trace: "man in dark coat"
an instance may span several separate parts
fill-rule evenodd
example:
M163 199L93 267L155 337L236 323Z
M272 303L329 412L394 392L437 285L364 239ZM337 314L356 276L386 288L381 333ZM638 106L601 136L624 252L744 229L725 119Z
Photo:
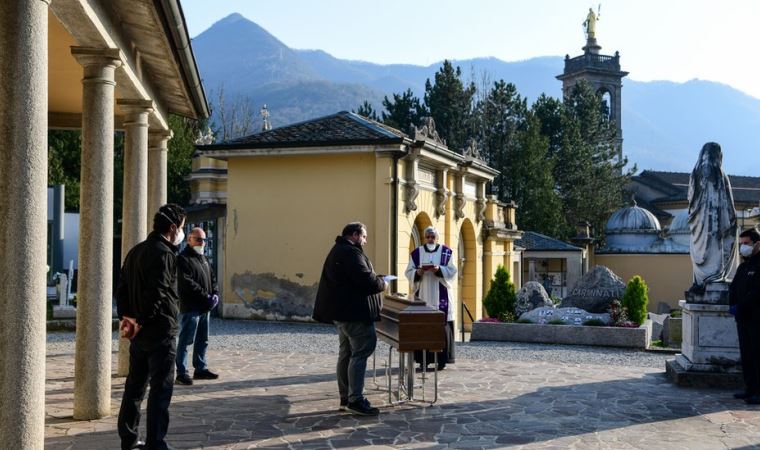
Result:
M746 388L745 392L735 394L734 398L743 399L749 404L760 404L760 233L755 229L750 229L740 233L740 251L743 261L739 266L730 287L729 296L729 307L736 320L744 382Z
M177 319L179 307L177 280L176 252L184 237L183 229L186 213L179 205L168 204L161 207L154 217L153 231L146 240L132 248L125 258L116 295L118 316L121 320L121 336L131 339L129 368L118 418L118 429L123 450L143 446L150 449L165 449L169 448L164 440L168 430L169 418L168 409L172 398L178 326ZM145 444L138 442L138 428L140 417L140 407L148 382L150 386L147 409L147 430Z
M313 314L315 320L326 323L334 323L337 329L340 343L337 370L338 386L341 400L340 410L347 409L359 415L378 415L380 410L371 406L363 394L367 358L374 352L377 340L374 322L379 320L382 303L381 294L386 286L384 279L376 274L368 257L363 253L362 246L366 244L367 236L366 228L362 223L354 222L345 226L341 236L336 237L335 244L326 258L321 276Z
M180 300L180 314L179 318L180 328L178 343L176 363L177 371L176 383L187 385L193 385L193 379L218 379L219 375L209 370L206 358L206 351L208 346L210 311L218 304L219 298L215 275L207 259L204 255L206 236L205 231L201 228L196 227L191 230L188 235L187 245L178 258L178 281ZM193 378L189 376L187 368L187 347L193 343L193 363L194 371Z

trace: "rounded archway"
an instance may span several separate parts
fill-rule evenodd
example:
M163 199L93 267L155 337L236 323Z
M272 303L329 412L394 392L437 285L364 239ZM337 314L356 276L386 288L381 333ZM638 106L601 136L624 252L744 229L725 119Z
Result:
M455 319L457 323L457 330L462 331L471 331L472 322L477 319L476 315L477 311L476 289L477 277L476 257L477 253L476 248L477 247L475 230L472 223L469 219L465 219L462 223L459 234L457 254L458 270L458 299L457 303L458 311Z

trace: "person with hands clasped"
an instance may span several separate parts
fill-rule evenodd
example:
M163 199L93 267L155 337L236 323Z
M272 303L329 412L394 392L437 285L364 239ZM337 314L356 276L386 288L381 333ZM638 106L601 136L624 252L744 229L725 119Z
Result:
M217 379L219 375L209 370L206 360L206 352L208 345L209 333L210 311L217 306L219 300L218 289L215 276L207 259L204 255L206 240L206 235L203 229L196 227L191 230L188 236L187 245L178 258L178 279L181 313L179 317L180 327L176 362L177 372L176 383L187 385L192 385L194 379ZM187 347L194 343L192 360L194 369L193 378L189 376L187 368Z
M119 283L116 293L118 317L121 321L120 330L122 336L131 340L130 349L129 368L117 422L122 449L143 448L164 450L169 448L164 440L168 430L169 420L168 408L172 399L178 326L179 300L177 289L177 256L178 246L184 239L183 229L186 214L183 208L174 204L165 204L154 216L153 231L148 238L131 249L124 260ZM138 427L140 419L140 408L148 383L150 387L147 408L147 430L145 443L138 441Z

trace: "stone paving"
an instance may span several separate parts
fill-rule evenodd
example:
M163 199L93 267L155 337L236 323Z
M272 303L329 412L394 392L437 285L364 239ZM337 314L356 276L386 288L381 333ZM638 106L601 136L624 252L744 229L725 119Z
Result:
M729 391L678 388L666 381L663 367L619 367L606 365L461 358L440 373L440 399L434 406L387 406L387 393L371 389L367 393L371 403L382 408L379 418L358 417L337 411L338 401L334 371L335 355L316 354L294 346L289 353L265 352L243 348L209 349L209 360L221 374L220 380L196 382L194 386L175 386L168 442L175 448L245 449L250 448L409 448L432 449L522 448L705 449L730 448L760 448L760 409L733 399ZM113 377L113 417L87 422L72 420L73 355L61 354L47 357L46 449L119 449L116 420L124 378ZM367 388L375 388L371 379L367 379Z

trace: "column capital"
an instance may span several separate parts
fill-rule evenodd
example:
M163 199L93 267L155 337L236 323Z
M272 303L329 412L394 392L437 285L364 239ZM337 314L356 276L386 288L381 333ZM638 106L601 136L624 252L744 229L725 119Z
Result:
M75 59L83 66L111 66L114 68L120 67L121 63L120 51L118 49L106 48L83 47L71 46L71 52Z
M154 111L154 106L153 101L140 99L117 99L117 104L125 116L124 124L129 125L134 124L144 126L148 126L148 114Z
M174 134L171 129L162 130L164 129L151 129L148 134L149 140L149 150L166 150L167 146L167 141L173 138Z

